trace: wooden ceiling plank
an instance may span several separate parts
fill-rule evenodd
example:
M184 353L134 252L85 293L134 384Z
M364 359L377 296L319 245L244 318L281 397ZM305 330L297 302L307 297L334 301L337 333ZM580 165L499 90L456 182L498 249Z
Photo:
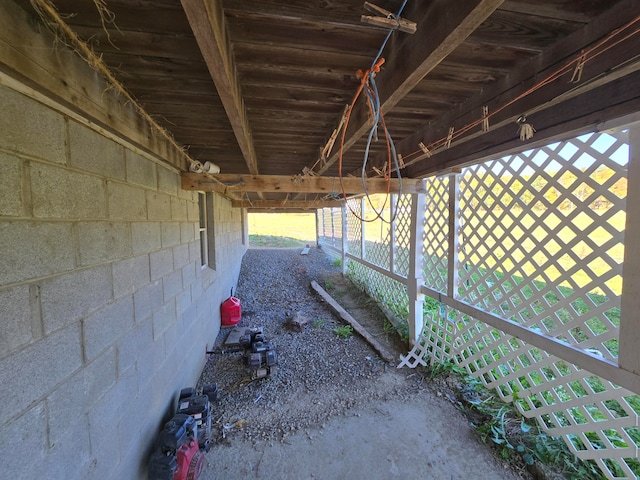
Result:
M216 182L201 174L193 173L183 173L181 177L183 190L212 191L220 192L221 188L226 192L300 193L342 194L343 188L345 194L360 194L365 193L361 178L353 177L346 177L342 179L342 186L339 178L310 176L308 177L281 175L252 175L220 174L214 175ZM386 180L381 178L366 179L367 190L369 194L384 193L415 193L422 192L422 182L418 180L410 180L406 179L401 182L397 179Z
M640 14L640 5L634 0L623 0L596 21L570 35L530 61L524 63L515 71L518 73L504 78L493 86L440 118L437 124L427 124L396 144L397 151L405 157L416 150L420 141L426 145L446 135L446 130L452 126L459 129L477 119L481 106L488 105L490 112L519 96L533 85L558 68L569 59L573 58L586 48L635 16ZM600 85L585 86L586 79L591 75L612 70L627 59L631 52L638 51L639 39L634 37L594 59L588 61L584 68L583 84L575 87L567 83L568 79L555 82L526 97L519 102L501 112L499 118L495 117L491 120L492 130L500 124L547 103L573 89L575 95L583 94ZM418 176L438 168L437 164L446 162L446 160L436 160L441 153L430 152L434 156L430 158L425 157L419 162L409 167L407 171L410 176ZM460 138L457 142L475 141L480 135L475 133L466 137ZM563 117L563 105L555 106L558 118ZM372 165L377 165L382 161L382 157L372 160ZM632 65L625 68L630 72L636 68ZM609 75L610 82L619 77ZM486 139L478 142L485 143Z
M451 8L450 0L435 0L424 11L423 17L417 20L418 28L416 34L408 37L384 54L385 58L389 59L378 76L377 80L382 112L386 113L398 103L430 72L452 52L502 4L504 0L476 0L456 3L456 9ZM353 111L350 127L346 132L343 151L349 150L369 129L366 105L361 101ZM316 172L321 175L326 172L338 159L339 153L338 149ZM411 18L410 13L406 13L405 18Z
M181 0L182 5L191 26L201 52L217 89L243 155L249 171L254 174L258 174L258 163L250 127L242 95L224 16L223 6L220 0Z

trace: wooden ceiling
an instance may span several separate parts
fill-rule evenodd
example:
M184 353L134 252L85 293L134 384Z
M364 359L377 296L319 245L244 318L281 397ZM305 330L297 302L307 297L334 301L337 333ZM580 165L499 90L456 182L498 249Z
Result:
M338 185L321 191L287 187L305 180L291 177L305 172L329 177L361 175L371 120L364 96L354 104L345 134L342 163L339 158L341 134L325 159L320 156L361 84L355 72L370 68L389 30L362 22L364 0L55 0L51 2L73 30L95 50L121 83L158 123L167 129L194 160L215 162L226 175L227 193L238 206L319 206L340 190ZM389 131L406 167L400 171L404 178L417 178L448 170L480 158L522 148L640 110L639 36L640 1L628 0L407 0L401 17L417 25L415 34L393 31L381 55L386 60L376 78L381 108ZM366 176L379 176L372 167L382 168L388 157L381 127L377 142L373 141L367 160ZM259 190L265 182L253 182L257 191L232 188L240 182L239 176L283 176L275 191ZM521 140L515 120L524 114L537 133L526 143ZM207 188L220 185L185 175L185 188ZM373 0L376 5L394 13L400 9L402 0ZM487 131L482 127L483 106L489 114ZM101 19L95 3L106 5Z

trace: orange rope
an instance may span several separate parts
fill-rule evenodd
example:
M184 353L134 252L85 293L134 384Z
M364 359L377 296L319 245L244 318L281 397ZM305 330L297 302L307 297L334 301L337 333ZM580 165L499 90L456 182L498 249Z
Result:
M347 206L351 212L358 220L366 222L372 222L381 219L389 197L391 180L390 174L392 166L391 157L391 147L385 120L384 115L380 111L380 118L385 134L385 138L387 146L388 162L388 173L384 175L387 181L386 188L386 196L385 201L380 211L376 210L371 201L369 199L369 204L376 214L374 218L370 219L366 219L359 216L351 207L347 201L347 197L344 188L342 171L344 147L344 142L352 111L357 101L366 87L371 97L375 94L369 83L370 74L374 76L380 72L380 67L384 64L385 60L382 56L371 69L366 71L358 70L357 75L361 82L346 113L341 135L338 160L338 175L343 198ZM367 96L367 104L371 118L375 120L375 110L372 104L370 96Z

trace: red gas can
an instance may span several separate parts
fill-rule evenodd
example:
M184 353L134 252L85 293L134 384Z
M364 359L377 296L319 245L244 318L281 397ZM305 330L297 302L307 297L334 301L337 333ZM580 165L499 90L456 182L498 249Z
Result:
M224 301L221 306L221 321L222 325L227 326L231 326L235 325L240 322L241 318L241 304L239 299L235 297L231 296Z

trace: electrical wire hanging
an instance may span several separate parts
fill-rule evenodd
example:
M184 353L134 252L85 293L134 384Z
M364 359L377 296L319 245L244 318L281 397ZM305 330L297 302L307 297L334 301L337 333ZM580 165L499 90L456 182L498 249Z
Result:
M393 223L397 214L397 205L388 222L383 216L384 210L390 197L391 172L395 170L399 181L399 192L402 192L402 179L395 145L390 133L387 128L381 108L380 99L375 79L385 61L382 53L395 28L390 28L380 48L369 69L363 73L360 69L357 74L361 82L346 113L342 127L338 160L338 172L343 198L351 213L361 221L370 222L380 219L386 223ZM359 216L349 205L344 188L342 178L342 168L345 136L353 108L364 91L367 104L372 121L372 125L369 131L366 144L361 172L361 178L365 195L370 206L376 214L373 219L366 219ZM387 163L384 169L384 176L387 181L386 200L379 211L373 206L366 184L366 170L371 144L375 137L377 141L378 126L382 126L386 144L387 154ZM398 19L406 6L408 0L404 1L394 18L399 25Z

